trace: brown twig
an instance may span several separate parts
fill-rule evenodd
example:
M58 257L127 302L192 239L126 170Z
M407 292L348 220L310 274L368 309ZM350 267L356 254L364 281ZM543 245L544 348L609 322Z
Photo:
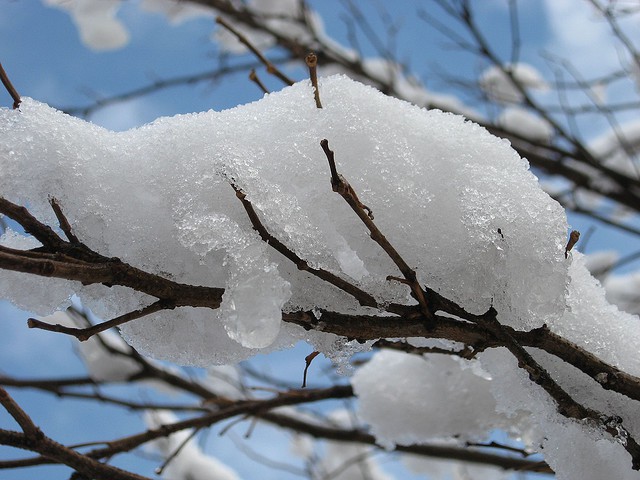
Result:
M255 83L260 89L263 93L267 94L271 93L270 92L263 83L258 76L255 70L256 69L251 69L250 73L249 74L249 79Z
M61 229L65 234L68 240L72 243L77 244L81 243L78 239L73 232L70 224L66 217L63 213L61 208L58 202L54 197L50 197L49 202L58 220Z
M225 28L230 32L244 45L265 65L267 72L277 77L284 83L289 86L293 85L294 82L284 74L259 51L245 36L220 16L216 17L216 23L217 23Z
M34 442L43 437L43 433L33 422L27 413L18 405L4 388L0 387L0 403L19 425L26 437L30 438Z
M29 328L35 328L70 335L75 337L81 341L85 341L99 333L131 321L157 312L166 309L172 309L175 305L163 300L159 300L144 308L121 315L111 320L107 321L85 328L68 327L60 324L52 324L33 318L29 318L27 324Z
M311 364L314 359L320 352L318 351L314 351L305 357L305 366L303 374L303 380L301 388L306 388L307 374L309 368Z
M161 476L163 472L172 460L174 460L185 447L197 434L200 429L195 429L187 435L184 439L164 461L159 467L155 469L154 473Z
M305 62L309 69L310 80L314 90L314 97L317 108L321 109L322 105L320 99L318 83L317 76L317 69L318 59L315 53L311 52L305 57Z
M333 191L341 195L369 230L371 238L378 243L400 270L410 286L413 296L418 302L422 314L427 321L433 320L433 314L428 307L424 292L417 280L417 276L414 270L409 267L402 257L395 249L378 228L373 221L373 214L370 208L363 204L359 199L355 191L348 182L337 170L334 153L329 147L327 139L323 139L320 143L329 163L331 174L331 183Z
M224 289L220 288L190 285L175 282L136 268L116 258L111 258L100 255L82 244L74 244L63 240L48 226L40 222L23 207L14 204L0 197L0 212L13 219L44 245L45 251L38 249L27 251L17 250L0 246L0 268L43 276L79 281L85 284L101 283L107 286L118 285L125 286L168 302L167 306L186 306L216 308L220 306Z
M569 253L578 241L580 237L580 232L576 230L572 230L574 231L571 231L569 239L565 249L565 258L568 258Z
M11 82L6 72L3 67L0 61L0 79L5 88L10 95L13 100L13 109L18 109L21 102L21 98L17 91Z
M241 202L251 222L253 227L259 234L263 241L280 253L296 265L299 270L305 271L319 278L353 296L362 306L379 307L378 303L373 296L354 285L324 269L317 269L312 267L304 260L280 241L269 233L262 223L255 210L251 202L246 198L246 194L239 189L235 185L231 184L235 192L237 197Z

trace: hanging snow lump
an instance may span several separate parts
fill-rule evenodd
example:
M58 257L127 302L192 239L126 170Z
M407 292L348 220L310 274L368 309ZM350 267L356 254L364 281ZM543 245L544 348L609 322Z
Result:
M241 360L262 347L290 344L304 335L292 328L280 329L282 310L326 308L352 313L365 312L354 299L302 271L259 239L230 183L246 194L267 230L312 266L325 268L360 286L382 302L413 302L405 286L385 279L399 273L341 197L331 191L329 167L319 141L327 138L339 170L374 213L377 226L417 273L420 281L477 314L494 305L503 324L530 330L563 315L567 262L563 256L567 224L562 208L541 190L534 175L506 141L490 135L485 129L456 115L421 109L339 75L322 79L319 89L324 109L317 109L308 80L232 110L166 117L140 128L116 134L26 98L18 110L0 109L0 193L9 200L27 206L42 222L57 224L47 199L57 197L79 239L104 256L115 256L139 268L179 282L225 288L222 306L217 310L183 308L134 321L123 326L124 335L135 346L156 357L203 365ZM77 294L104 316L115 316L151 303L155 299L123 289L95 286L81 287ZM7 294L16 304L38 296L38 284L21 275L22 288L11 288ZM39 311L54 310L67 301L68 292L61 290L60 297L38 306Z

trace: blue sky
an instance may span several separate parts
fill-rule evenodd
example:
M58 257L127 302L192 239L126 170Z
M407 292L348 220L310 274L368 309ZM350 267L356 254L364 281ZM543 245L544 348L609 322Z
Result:
M95 53L82 44L69 16L64 11L44 6L37 0L4 1L0 13L0 60L20 93L61 108L89 104L93 95L108 96L147 84L151 80L201 72L215 67L216 47L209 39L213 26L211 18L195 19L179 25L169 25L161 15L140 13L137 2L126 2L118 14L131 33L131 42L123 49L111 52ZM262 94L242 74L215 85L208 83L171 89L103 109L90 118L93 122L114 130L123 130L149 122L160 116L214 109L219 110L259 99ZM0 371L17 376L72 376L84 374L84 369L71 347L72 340L52 333L28 330L25 323L30 314L0 302L0 330L4 343L0 351ZM87 431L94 440L115 438L125 432L134 433L143 427L138 415L102 406L97 408L84 402L61 400L31 392L14 390L15 397L52 438L61 441L87 440ZM424 23L414 21L415 6L424 2L403 0L394 3L392 15L404 19L398 43L399 58L407 60L415 72L422 75L428 87L445 94L451 87L431 73L440 69L451 72L479 72L483 66L470 61L468 56L447 48L441 36L429 31ZM549 17L548 2L524 2L520 13L527 19L522 28L524 43L522 56L541 69L544 63L534 55L542 49L572 42L570 25L565 29L557 27L558 18ZM493 25L487 35L508 54L509 44L502 41L508 33L505 11L500 0L484 1L478 13L482 22L486 21ZM284 377L293 379L300 370L309 347L299 346L295 351L256 361L262 366L268 365ZM340 19L341 9L335 2L309 2L323 15L326 29L346 44L346 30ZM631 236L599 226L590 250L614 246L622 251L632 249ZM126 468L134 463L148 476L157 462L134 457L119 465ZM69 478L67 469L55 468L36 472L51 480ZM248 478L255 473L255 465L240 460L231 464ZM11 471L11 477L17 480L31 478L37 470ZM234 447L212 440L221 455L231 455ZM591 224L574 215L570 223L584 231ZM14 428L4 413L0 411L0 428ZM13 458L14 452L0 447L0 459ZM0 94L0 106L10 106L10 100L3 90ZM267 471L260 478L284 478L281 473ZM294 78L304 78L305 72L299 68L289 71ZM594 56L588 52L581 52L586 66ZM270 435L257 432L258 441ZM367 9L372 9L375 2L367 2ZM276 82L270 81L271 88L279 88ZM373 50L363 42L367 54ZM259 70L262 78L266 80L266 74Z

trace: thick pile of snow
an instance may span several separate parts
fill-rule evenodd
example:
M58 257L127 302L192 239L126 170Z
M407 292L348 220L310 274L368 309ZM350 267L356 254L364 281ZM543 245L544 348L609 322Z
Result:
M395 247L418 272L419 279L477 314L494 304L503 323L528 330L563 315L567 264L563 254L566 226L563 210L539 188L535 178L507 143L457 115L422 110L343 77L326 78L320 86L324 109L316 109L309 82L303 82L251 104L226 111L163 118L147 126L122 133L110 132L27 99L18 111L3 110L0 119L0 191L12 201L28 206L40 219L56 224L47 199L57 197L80 239L102 254L119 257L137 267L182 282L226 288L220 310L182 309L126 325L124 331L132 343L152 355L196 364L225 363L247 356L226 341L227 335L248 349L271 346L279 334L281 309L322 308L363 311L354 300L330 286L301 272L259 239L229 183L233 183L247 194L269 231L314 266L332 270L376 295L380 302L409 301L407 287L385 280L398 270L373 241L343 199L331 191L328 164L318 142L327 137L340 169L375 215L375 221ZM152 301L122 289L94 286L77 290L81 297L99 298L98 313L107 318ZM8 297L24 304L40 298L26 283ZM55 309L65 302L69 293L63 284L58 301L28 305L37 310Z
M226 288L219 310L183 308L128 323L123 329L128 340L139 349L154 356L190 364L232 363L263 349L282 348L304 337L334 358L343 347L350 353L354 346L335 336L281 324L281 310L325 308L354 313L372 313L342 292L302 272L264 243L254 231L230 183L244 191L268 230L313 266L329 269L372 293L381 302L411 302L406 286L385 280L388 275L398 275L397 269L372 240L343 199L331 191L327 161L318 142L326 137L335 153L339 169L374 213L376 224L418 274L419 280L478 314L493 304L501 322L522 330L544 325L632 374L640 373L637 317L622 313L606 302L602 289L589 274L579 253L565 259L566 223L563 210L540 189L535 178L506 142L458 116L420 109L340 76L323 79L319 89L325 109L316 109L309 82L303 82L251 104L230 110L165 118L126 133L112 133L26 98L19 110L0 110L0 192L10 200L27 206L41 221L57 224L47 198L57 197L80 239L101 254L119 257L137 267L180 282ZM635 478L623 447L585 426L560 418L550 397L530 380L506 351L493 349L479 355L479 363L466 368L456 360L381 353L357 373L353 380L365 420L371 423L379 442L387 445L447 438L476 438L490 427L506 428L536 450L541 447L560 478L582 478L571 456L573 439L592 452L590 459L622 478ZM88 286L3 271L0 279L1 295L40 313L66 306L73 291L100 316L109 318L154 301L121 287ZM609 415L620 415L633 435L640 434L634 402L603 390L592 380L552 358L536 352L536 357L578 400ZM34 248L34 242L8 230L0 242L19 248Z

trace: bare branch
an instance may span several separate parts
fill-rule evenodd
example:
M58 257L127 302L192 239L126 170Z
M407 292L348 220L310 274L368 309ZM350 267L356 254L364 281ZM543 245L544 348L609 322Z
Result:
M9 94L13 100L13 108L18 109L21 102L21 98L17 91L11 82L8 76L1 63L0 64L0 80Z
M371 239L378 243L388 256L396 265L402 273L411 289L413 297L417 300L420 306L420 310L426 320L431 320L433 315L427 304L422 287L418 284L416 273L409 266L377 227L373 221L373 214L370 208L363 204L359 199L355 191L342 175L338 173L335 163L334 152L328 147L328 140L323 139L320 143L328 160L331 172L331 183L333 191L340 194L364 224L370 232Z
M215 18L217 23L221 25L234 35L243 44L265 65L267 72L275 76L279 79L286 85L291 86L295 82L284 74L259 51L246 37L220 16Z

